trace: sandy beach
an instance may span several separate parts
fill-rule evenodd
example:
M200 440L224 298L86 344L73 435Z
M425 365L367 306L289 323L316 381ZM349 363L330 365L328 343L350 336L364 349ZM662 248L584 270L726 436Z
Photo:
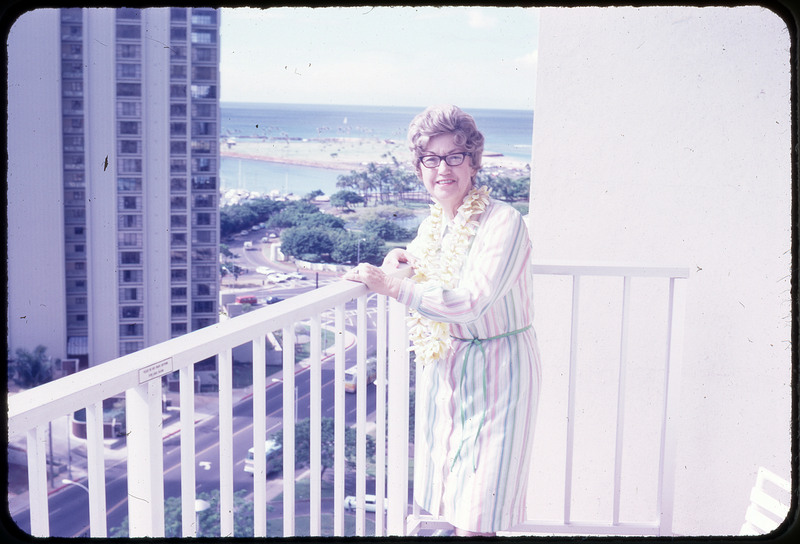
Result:
M220 153L223 157L242 158L303 166L347 171L360 169L371 162L378 164L393 164L393 157L401 163L407 163L410 153L403 142L373 138L321 138L300 140L284 139L274 139L258 141L246 140L229 145L225 142L221 142ZM489 168L495 167L512 170L526 170L529 163L485 150L483 158L483 166Z

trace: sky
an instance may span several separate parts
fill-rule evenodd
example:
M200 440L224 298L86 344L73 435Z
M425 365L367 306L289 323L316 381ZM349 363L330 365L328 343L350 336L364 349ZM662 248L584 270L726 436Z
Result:
M364 7L291 8L221 8L221 102L260 102L424 107L436 103L453 103L465 108L533 109L537 60L538 16L536 9L515 7Z

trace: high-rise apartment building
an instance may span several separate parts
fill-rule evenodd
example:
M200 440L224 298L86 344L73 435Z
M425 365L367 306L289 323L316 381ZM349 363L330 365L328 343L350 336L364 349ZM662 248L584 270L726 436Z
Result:
M218 322L219 254L219 11L209 8L36 9L19 18L9 33L8 212L9 347L30 349L43 344L54 357L81 359L82 366L97 364Z

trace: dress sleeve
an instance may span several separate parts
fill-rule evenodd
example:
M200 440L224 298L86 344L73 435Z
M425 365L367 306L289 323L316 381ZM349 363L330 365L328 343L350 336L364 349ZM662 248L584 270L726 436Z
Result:
M426 286L409 279L403 279L397 299L430 320L447 323L469 323L478 319L498 300L504 296L528 269L530 261L531 245L527 228L521 215L510 206L494 204L491 211L481 223L475 240L462 270L459 286L450 290L437 286Z

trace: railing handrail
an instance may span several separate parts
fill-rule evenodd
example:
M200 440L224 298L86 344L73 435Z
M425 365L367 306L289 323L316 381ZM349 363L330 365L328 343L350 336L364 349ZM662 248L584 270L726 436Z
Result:
M220 345L234 347L245 343L272 326L277 330L286 322L300 321L314 314L367 293L367 286L355 282L339 281L293 297L290 303L277 303L157 344L136 352L15 394L8 399L8 437L10 441L23 437L27 431L52 420L55 414L65 415L81 409L93 402L122 394L127 390L153 378L149 371L159 376L173 372L218 353Z
M618 262L610 263L586 261L535 260L531 263L534 274L599 276L680 278L688 278L690 274L690 267L678 265L643 265L639 263L628 263Z

